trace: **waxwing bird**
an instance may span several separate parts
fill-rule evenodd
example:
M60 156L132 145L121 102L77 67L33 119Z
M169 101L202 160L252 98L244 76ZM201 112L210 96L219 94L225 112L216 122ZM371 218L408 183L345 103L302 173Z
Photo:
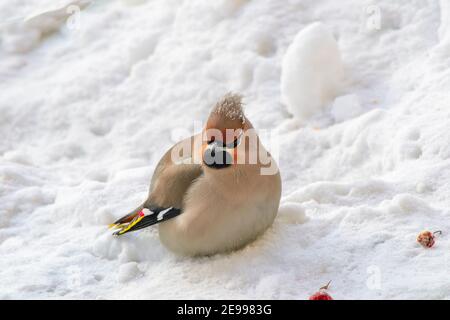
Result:
M227 94L214 106L202 132L178 143L166 152L157 166L151 181L149 196L139 207L111 225L119 230L114 233L118 236L159 223L159 237L164 246L177 254L193 256L221 253L241 248L256 238L272 225L278 211L281 194L281 180L278 168L273 158L264 148L251 123L244 114L240 95Z

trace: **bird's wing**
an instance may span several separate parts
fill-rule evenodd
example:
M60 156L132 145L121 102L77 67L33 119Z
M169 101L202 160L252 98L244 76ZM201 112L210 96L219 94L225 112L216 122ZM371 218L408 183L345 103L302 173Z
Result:
M184 196L194 180L204 173L200 164L195 164L192 158L192 153L195 152L195 143L196 139L201 139L201 135L196 135L179 142L166 152L158 164L151 180L150 190L148 198L144 205L148 207L155 206L167 208L171 207L182 208Z
M182 213L184 197L193 182L202 175L203 171L199 164L194 164L192 160L192 153L194 149L194 141L200 136L196 135L180 142L167 151L158 164L152 177L148 199L135 210L114 222L110 227L119 228L115 235L121 235L128 232L138 230L163 221L173 218ZM181 161L173 161L172 152L175 148L178 157L180 155L179 148L184 145L192 147L181 150ZM192 161L183 161L187 159Z

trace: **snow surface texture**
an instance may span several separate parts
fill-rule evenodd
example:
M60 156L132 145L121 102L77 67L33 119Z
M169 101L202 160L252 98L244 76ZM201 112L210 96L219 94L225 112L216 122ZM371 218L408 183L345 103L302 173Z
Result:
M400 0L370 1L222 0L96 1L81 11L78 29L56 22L48 34L42 25L30 30L20 18L68 6L70 1L19 0L0 2L0 269L0 298L305 298L332 279L330 294L337 299L425 298L449 299L450 233L450 15L448 1ZM282 205L274 226L254 243L235 253L197 259L176 257L161 246L155 227L115 239L105 226L144 200L153 169L165 150L177 140L192 133L195 121L203 121L219 97L231 90L244 94L247 115L259 130L276 129L283 183ZM339 92L326 93L326 100L316 100L331 77L321 66L288 77L289 86L282 90L282 74L293 72L315 57L300 38L317 21L334 37L339 51L327 56L335 67L340 53L346 82ZM432 249L421 248L414 239L424 229L444 231ZM321 31L315 46L328 48L334 42ZM280 102L285 95L293 98L293 104ZM288 48L295 48L287 59ZM319 90L307 93L304 88Z

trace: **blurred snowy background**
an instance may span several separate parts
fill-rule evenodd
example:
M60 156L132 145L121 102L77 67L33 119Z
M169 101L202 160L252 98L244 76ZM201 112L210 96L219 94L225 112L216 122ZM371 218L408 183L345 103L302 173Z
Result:
M450 111L450 3L446 0L398 0L394 1L272 0L92 0L8 0L0 4L0 298L269 298L304 299L332 279L331 294L337 299L450 299ZM214 102L229 90L244 94L247 114L257 129L276 132L283 185L282 205L274 226L256 242L235 253L197 259L176 257L161 246L155 228L115 239L105 226L143 201L153 169L165 150L181 137L192 133L195 122L204 121ZM424 229L444 231L434 247L426 250L415 242L417 234Z

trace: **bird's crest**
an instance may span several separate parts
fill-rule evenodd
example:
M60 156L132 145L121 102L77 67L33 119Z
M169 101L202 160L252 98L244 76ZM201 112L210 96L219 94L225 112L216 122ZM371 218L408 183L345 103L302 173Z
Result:
M225 118L229 120L241 120L243 123L245 120L242 104L242 96L238 94L227 93L223 98L219 100L213 109L212 113L220 116Z

